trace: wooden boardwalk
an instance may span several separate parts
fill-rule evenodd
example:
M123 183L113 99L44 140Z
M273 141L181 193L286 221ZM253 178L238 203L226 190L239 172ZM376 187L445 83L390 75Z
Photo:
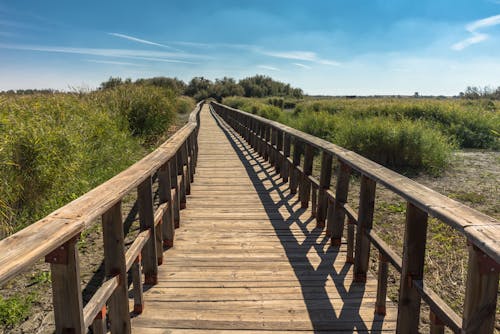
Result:
M238 136L212 115L206 103L201 113L201 126L199 134L199 155L195 178L185 210L181 211L181 226L176 231L175 246L165 252L164 265L159 267L159 283L144 292L145 308L142 314L132 319L132 331L138 333L199 333L287 331L336 332L364 332L395 331L397 308L391 302L387 302L387 315L383 317L374 314L377 280L370 274L366 284L352 283L352 265L346 263L345 243L339 250L331 249L323 230L318 229L309 209L301 209L297 196L291 195L287 183L283 183L279 175Z

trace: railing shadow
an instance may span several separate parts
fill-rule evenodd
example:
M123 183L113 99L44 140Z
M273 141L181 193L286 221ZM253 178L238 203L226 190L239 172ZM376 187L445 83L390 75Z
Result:
M270 220L276 234L279 239L296 276L300 283L303 298L313 327L315 332L333 329L347 331L371 331L376 332L382 329L384 317L375 315L371 324L366 324L360 314L361 306L365 292L365 284L353 283L348 273L352 265L347 263L343 264L340 271L336 271L334 264L343 249L325 248L328 238L323 234L321 229L311 229L307 227L311 224L316 224L313 217L301 218L306 210L301 208L298 199L291 194L288 187L282 188L285 184L276 173L273 167L264 165L263 160L241 137L233 135L229 129L218 118L214 117L217 124L222 130L243 164ZM302 243L296 238L290 227L295 224L299 227L305 238ZM332 282L341 300L332 303L327 289L331 289ZM316 269L309 260L308 255L313 251L321 260ZM275 200L271 194L279 196L279 200ZM285 208L287 213L283 215L281 208ZM265 186L264 181L270 183L270 187Z

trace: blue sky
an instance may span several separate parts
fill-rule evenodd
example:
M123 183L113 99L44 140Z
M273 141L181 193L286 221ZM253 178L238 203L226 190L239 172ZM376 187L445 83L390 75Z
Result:
M237 79L257 74L264 74L304 89L305 93L330 95L411 94L415 93L454 95L471 85L500 86L500 0L425 0L417 1L387 0L356 0L301 1L297 0L209 1L119 1L0 0L0 90L27 88L55 88L60 89L93 88L111 76L136 78L158 76L177 77L186 81L197 75L212 79L229 76Z

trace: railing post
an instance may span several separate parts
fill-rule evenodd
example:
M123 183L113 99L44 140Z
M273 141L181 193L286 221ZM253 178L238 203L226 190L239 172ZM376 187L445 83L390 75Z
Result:
M167 203L167 208L162 218L162 228L163 244L168 247L172 247L174 242L175 229L174 216L174 208L171 191L172 188L171 183L171 178L170 163L166 162L158 171L159 193L159 200L160 204Z
M177 156L175 153L169 162L170 168L170 177L171 191L173 191L175 195L172 198L173 207L174 221L174 227L177 228L180 226L180 194L177 180L178 170L177 160Z
M282 178L284 182L288 182L289 178L289 173L290 171L288 158L290 157L291 145L291 136L285 132L284 137L284 141L283 152L284 158L283 156L282 171Z
M71 332L77 334L83 334L87 332L84 326L81 286L80 279L80 272L78 251L77 246L78 236L71 239L46 256L44 261L50 264L55 324L55 333L60 334Z
M312 146L306 143L305 145L305 149L303 167L303 174L301 178L300 190L299 197L301 201L301 208L307 208L309 204L310 195L311 189L311 185L310 181L308 177L312 174L314 152Z
M339 164L337 174L336 192L334 205L329 212L326 235L331 236L331 245L334 247L340 247L344 228L345 216L345 212L343 206L346 204L348 195L349 183L351 172L351 167L339 160Z
M184 170L183 165L184 167L183 152L183 146L181 146L179 150L176 154L177 168L177 175L182 177L181 178L180 189L178 189L179 193L179 207L181 210L186 208L186 183L184 177ZM177 184L177 180L176 178L176 182Z
M350 219L348 219L347 232L347 240L346 263L354 264L354 248L355 232L356 224Z
M277 140L277 129L273 127L269 127L271 132L270 137L271 135L270 151L269 158L269 162L271 165L272 166L276 168L277 154L277 150L276 146Z
M133 310L135 314L140 314L144 311L144 307L143 288L142 279L141 254L135 259L131 269L133 285L134 304L134 308Z
M374 208L376 184L373 180L363 175L361 179L360 196L358 214L358 230L356 236L356 245L354 269L354 281L356 282L365 283L367 275L369 261L370 247L370 241L367 234L372 228Z
M428 217L427 213L421 210L409 202L407 202L406 215L406 221L403 252L402 267L400 283L397 325L397 333L418 333L418 329L420 314L420 309L421 297L418 291L413 284L413 280L422 280L424 267L427 227L427 221Z
M191 191L191 170L188 158L189 157L189 153L188 140L186 140L183 145L182 148L182 156L183 164L186 168L186 173L184 176L184 166L183 169L183 177L186 191L186 195L190 195Z
M107 332L106 310L106 306L104 306L101 311L100 310L94 319L92 325L92 333L95 334L106 334Z
M281 130L277 129L276 134L276 160L275 164L276 172L280 174L281 177L283 177L282 167L283 161L282 153L283 149L283 133Z
M388 268L388 261L386 257L381 253L379 253L378 272L377 290L377 294L375 308L375 313L379 315L386 315L386 302L387 290Z
M500 265L470 242L468 242L469 256L467 278L463 318L463 333L493 333L495 321L495 317L498 289Z
M140 227L141 231L150 230L150 237L143 249L142 254L142 259L145 278L145 284L150 285L156 285L158 280L157 276L158 272L158 263L156 249L156 231L154 227L154 213L153 206L152 185L151 178L150 176L138 186L138 196Z
M293 161L291 166L290 167L290 190L291 194L295 194L297 193L297 189L299 182L299 173L296 167L300 165L300 160L303 149L302 144L297 138L294 138L294 142Z
M195 166L195 159L194 155L195 155L194 147L194 143L195 137L193 132L188 138L187 142L188 144L188 155L189 159L190 183L194 182Z
M445 330L443 322L436 316L434 312L430 311L429 313L430 329L430 334L444 334L445 332Z
M124 235L121 205L121 200L102 215L103 238L104 250L105 275L108 279L119 274L119 284L111 296L108 301L109 311L110 327L111 333L131 333L128 294L127 277L125 257Z
M318 198L318 205L316 219L317 223L317 227L324 228L325 224L328 204L326 190L329 190L331 182L332 160L332 155L326 151L322 151L322 158L321 167L320 182Z
M270 135L271 129L269 125L265 124L264 127L264 132L265 138L264 136L265 144L264 153L263 157L265 161L268 161L270 158L271 151L270 144Z

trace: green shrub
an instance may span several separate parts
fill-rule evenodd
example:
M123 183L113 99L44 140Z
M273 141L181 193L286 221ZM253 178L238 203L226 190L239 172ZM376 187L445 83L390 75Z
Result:
M181 96L176 99L175 107L175 111L180 114L185 114L189 113L193 110L195 106L195 102L192 98L185 96Z
M37 95L7 98L0 106L0 197L2 201L0 208L0 225L4 236L33 222L106 180L138 159L144 152L139 139L132 136L126 126L127 122L104 107L96 105L95 98L67 94Z
M386 117L374 117L360 120L348 119L343 119L342 123L333 136L333 141L337 144L360 154L387 167L401 171L418 171L423 170L431 174L438 174L442 172L449 162L453 146L448 139L438 131L421 122L406 120L397 121Z
M409 119L417 121L425 121L448 137L452 137L461 148L469 148L500 149L500 113L493 101L470 101L443 99L419 99L367 98L353 99L333 98L320 100L309 100L298 104L294 111L296 115L308 112L317 112L322 111L331 114L341 114L358 119L368 118L377 116L388 117L398 120Z
M128 127L133 136L141 137L147 145L151 145L155 144L158 138L172 122L175 116L176 99L173 91L153 86L134 85L130 84L128 85L121 85L112 89L94 93L94 101L97 102L97 107L109 109L113 114L123 116L127 122Z

